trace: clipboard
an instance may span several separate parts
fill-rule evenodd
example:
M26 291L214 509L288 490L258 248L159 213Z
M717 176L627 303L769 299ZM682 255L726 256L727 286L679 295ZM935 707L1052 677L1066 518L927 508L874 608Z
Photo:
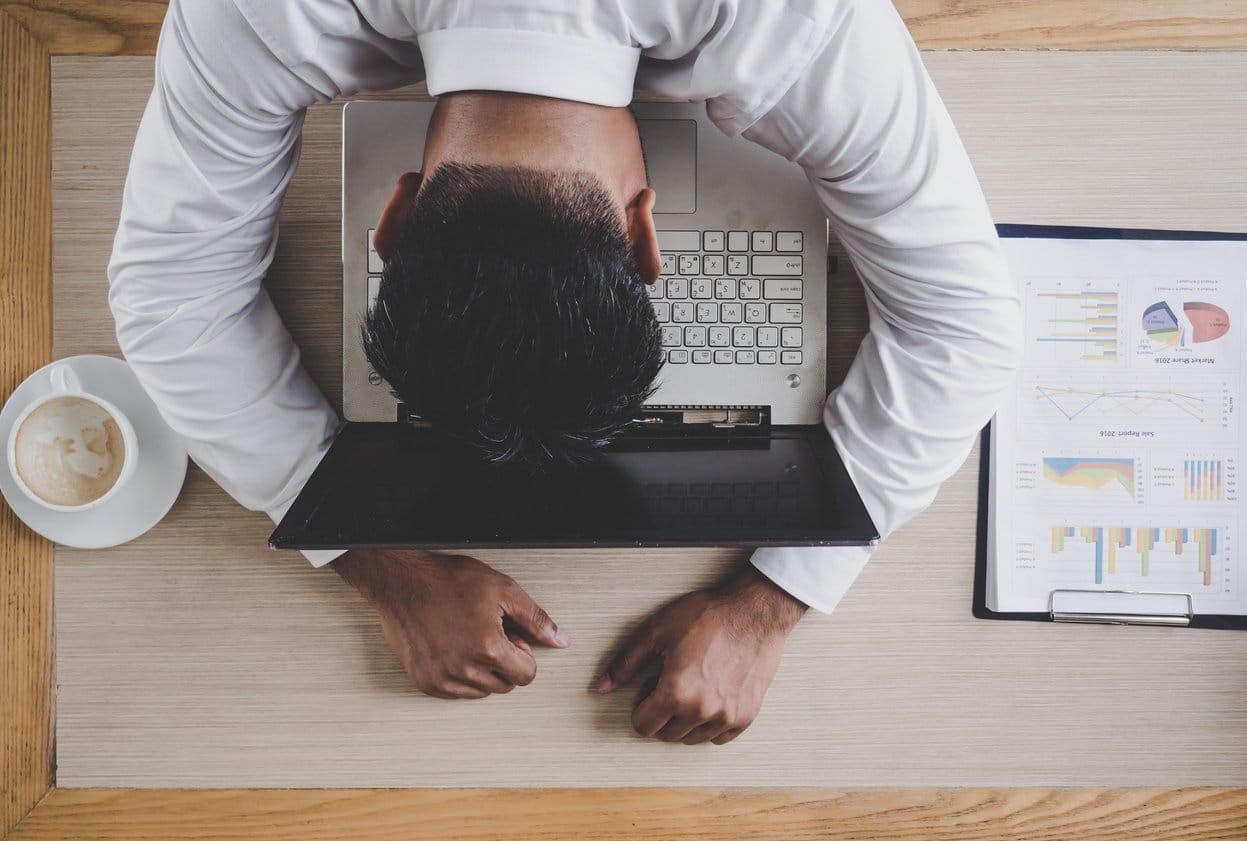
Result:
M1068 589L1054 590L1049 597L1049 610L1045 612L1001 612L990 610L986 604L988 561L988 516L991 475L990 465L991 433L993 420L981 431L978 503L976 527L976 556L972 608L972 615L979 619L1014 621L1067 622L1094 624L1132 625L1226 629L1247 629L1247 615L1194 613L1194 596L1190 593ZM1247 233L1235 233L1041 225L999 224L997 230L1001 238L1087 239L1193 241L1247 241ZM1112 610L1078 610L1079 594L1108 594L1117 607Z

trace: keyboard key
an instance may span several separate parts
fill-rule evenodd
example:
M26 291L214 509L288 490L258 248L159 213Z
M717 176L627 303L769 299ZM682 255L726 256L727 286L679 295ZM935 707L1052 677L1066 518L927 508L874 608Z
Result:
M738 350L735 354L735 362L738 364L754 364L755 360L755 352L751 350Z
M651 298L660 298L664 297L665 289L665 279L660 278L654 284L645 284L646 290Z
M668 362L676 364L686 364L689 359L689 354L687 350L681 350L672 350L668 352Z
M778 324L800 324L802 320L803 308L803 304L770 304L770 322Z
M767 309L765 304L761 303L747 303L745 306L745 321L752 324L765 323L767 316Z
M709 299L713 297L713 284L708 278L695 278L690 281L690 297L693 299Z
M788 276L798 276L803 274L803 258L799 255L761 255L752 257L752 274L757 275Z
M734 360L733 351L729 350L719 350L714 352L714 360L715 364L730 364Z
M758 300L761 296L761 282L756 278L741 278L739 282L739 298L749 300Z
M684 344L689 347L705 347L707 340L707 328L703 326L690 326L685 328L684 333Z
M731 300L737 298L737 283L736 278L720 278L715 281L715 297L719 299L727 299Z
M660 324L669 322L671 318L671 303L665 302L655 302L654 307L657 320Z
M759 347L777 347L779 344L779 328L771 326L757 328L757 343Z
M367 239L366 243L367 251L367 264L369 273L379 273L383 271L383 262L373 246L373 238L375 234L375 229L369 229L367 233Z
M688 282L687 278L674 277L668 278L667 285L667 298L672 299L683 299L688 297Z
M719 321L719 305L716 303L703 303L696 304L696 320L700 323L713 323Z
M706 255L703 259L703 265L704 273L710 275L720 275L724 274L725 266L724 256L720 254L718 255Z
M722 326L714 326L709 328L708 335L708 342L711 347L726 347L730 346L730 336L731 332L729 328Z
M734 276L748 274L748 257L737 255L729 255L727 262L727 273Z
M661 329L661 345L664 347L677 347L681 345L682 335L682 329L678 327L668 326L663 326Z
M777 352L772 350L761 350L757 352L757 363L772 365L777 363Z
M728 250L734 252L744 252L748 250L749 246L749 233L746 231L730 231L728 234Z
M703 234L703 250L708 251L723 251L725 242L725 235L723 231L705 231Z
M753 347L755 344L755 327L737 327L732 330L733 344L736 347Z
M752 250L756 252L768 252L773 250L774 239L773 232L769 231L754 231L752 235Z
M679 255L678 265L679 275L694 275L701 273L701 260L700 255L695 254L691 255Z
M662 257L660 274L665 275L671 275L676 273L676 259L675 255L667 254L663 254Z
M694 350L692 354L692 361L696 364L709 364L712 360L712 352L709 350L702 349L700 350Z
M737 302L731 303L723 303L720 307L720 321L724 323L733 324L741 323L743 315L743 305Z
M764 297L773 300L801 300L803 283L800 278L766 278L764 282Z
M694 319L694 304L686 302L677 302L672 305L672 321L675 323L691 323Z
M701 250L701 237L698 231L657 231L660 251L683 252Z
M378 294L381 278L378 276L369 276L367 282L367 303L366 307L369 311L373 308Z
M783 348L800 348L802 344L802 328L798 327L784 327L782 330L782 336L781 343Z
M782 351L781 356L781 363L787 365L798 365L802 363L802 351Z
M776 234L775 245L775 250L781 252L799 252L803 250L803 232L797 231L795 232L780 232Z

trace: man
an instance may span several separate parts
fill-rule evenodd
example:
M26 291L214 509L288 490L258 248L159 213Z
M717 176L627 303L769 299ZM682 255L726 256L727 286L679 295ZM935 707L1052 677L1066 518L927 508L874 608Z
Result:
M242 504L279 520L330 443L339 421L300 366L298 353L260 284L273 255L278 208L296 163L304 108L334 97L426 79L439 102L422 159L401 179L375 237L387 265L375 310L362 331L370 359L402 399L492 460L575 461L610 439L648 394L661 359L644 286L660 272L649 187L629 103L634 87L701 102L722 131L762 145L802 166L866 287L872 325L848 376L828 400L825 424L879 530L886 535L928 505L941 482L962 462L1017 365L1020 349L1019 309L981 192L957 135L895 10L884 0L545 0L531 3L368 0L198 0L170 5L158 50L155 87L137 135L112 262L110 300L125 356L199 464ZM752 722L777 668L786 636L808 607L831 612L870 555L866 548L760 549L729 581L676 599L643 622L599 681L602 692L624 685L654 657L663 663L658 679L638 692L632 723L640 734L671 741L727 743ZM473 559L419 552L307 552L314 565L330 563L377 608L385 637L418 688L437 697L480 697L530 683L537 673L531 645L567 646L568 638L516 582Z

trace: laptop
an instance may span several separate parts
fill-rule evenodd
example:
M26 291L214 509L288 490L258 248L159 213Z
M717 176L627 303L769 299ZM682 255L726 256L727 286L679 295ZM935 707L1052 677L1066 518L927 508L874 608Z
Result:
M629 429L586 466L541 474L508 465L485 465L414 417L370 366L361 348L359 326L380 286L382 263L372 246L375 225L399 175L418 164L435 102L360 100L346 104L343 114L343 408L347 423L269 540L273 548L385 548L751 545L864 545L879 537L821 421L826 396L828 224L800 168L753 144L724 136L697 104L634 103L650 183L658 195L654 214L662 255L661 279L650 290L666 356L655 394Z

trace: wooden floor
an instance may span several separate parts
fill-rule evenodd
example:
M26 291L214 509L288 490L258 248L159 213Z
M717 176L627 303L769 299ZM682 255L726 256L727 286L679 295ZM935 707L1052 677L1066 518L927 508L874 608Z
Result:
M61 786L744 786L1247 785L1247 674L1207 666L1247 661L1247 634L978 622L969 617L975 509L974 461L946 486L932 510L886 543L834 617L811 614L794 635L761 717L747 734L726 748L668 745L637 738L628 728L628 692L604 700L587 690L617 636L654 606L709 579L744 556L734 551L490 552L483 557L522 582L574 637L571 650L540 652L538 681L521 691L479 702L449 703L414 694L382 641L370 609L329 572L310 569L299 555L267 552L268 519L242 511L196 470L170 519L138 542L106 551L56 550L58 779ZM1233 228L1247 220L1247 94L1247 54L982 53L931 54L929 65L963 131L998 220ZM150 59L61 58L53 62L56 353L115 352L103 278L132 131L150 86ZM269 283L313 374L336 402L339 395L338 106L325 106L307 120L301 167L283 213L279 253ZM837 369L847 364L866 320L848 274L836 283ZM1150 92L1146 114L1135 105L1140 89Z

